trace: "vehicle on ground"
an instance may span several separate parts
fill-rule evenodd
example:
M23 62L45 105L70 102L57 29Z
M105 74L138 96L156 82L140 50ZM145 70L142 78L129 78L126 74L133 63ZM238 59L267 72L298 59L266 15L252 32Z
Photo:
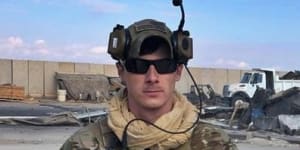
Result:
M263 69L257 68L259 69L253 69L250 71L244 73L239 83L224 85L223 90L223 95L224 99L227 99L231 104L233 106L237 100L241 100L249 102L250 100L253 96L257 88L259 87L267 90L270 95L289 89L293 87L300 87L300 79L281 79L275 70L276 69Z

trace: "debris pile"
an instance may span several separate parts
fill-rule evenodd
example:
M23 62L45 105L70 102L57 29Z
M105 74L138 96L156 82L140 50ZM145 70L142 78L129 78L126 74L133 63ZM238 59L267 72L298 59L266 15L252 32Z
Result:
M252 106L251 121L253 121L254 128L259 129L268 130L285 134L292 135L300 135L300 88L294 87L271 96L266 99L266 95L263 94L258 97L256 101L253 99ZM262 93L267 93L262 89L258 89L257 92L262 91Z
M119 78L115 77L109 77L104 75L96 74L74 74L60 73L56 73L56 78L58 86L59 89L63 89L66 90L67 94L67 99L80 100L89 100L94 101L103 102L109 99L113 94L115 92L123 86L120 81Z
M300 71L295 70L297 71L292 72L294 71L291 71L287 73L281 77L279 78L282 79L287 79L292 80L290 79L299 80L300 78Z
M203 107L201 113L202 118L201 122L210 124L227 130L231 137L235 137L236 136L245 138L249 137L250 132L253 137L267 137L280 139L295 143L300 143L300 87L294 87L275 94L265 89L257 87L254 95L248 102L240 100L236 101L233 107L227 99L216 94L219 99L215 99L216 96L208 96L210 92L205 91L204 88L211 86L203 85L199 85L200 94L196 94L196 90L193 90L189 93L184 93L193 104L198 105L199 103L199 97L203 99Z
M199 99L200 97L202 101L204 106L227 106L226 102L224 102L220 94L216 93L210 84L197 84L197 86L199 90L200 93L198 95L198 92L195 86L193 85L191 85L189 93L184 93L184 94L194 105L198 106L200 105L200 101Z

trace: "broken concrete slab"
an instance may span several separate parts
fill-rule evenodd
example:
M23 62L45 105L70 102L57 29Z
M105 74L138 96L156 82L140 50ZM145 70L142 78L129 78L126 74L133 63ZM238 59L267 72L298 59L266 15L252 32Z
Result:
M281 132L288 135L300 135L300 115L279 115L278 118L280 129Z

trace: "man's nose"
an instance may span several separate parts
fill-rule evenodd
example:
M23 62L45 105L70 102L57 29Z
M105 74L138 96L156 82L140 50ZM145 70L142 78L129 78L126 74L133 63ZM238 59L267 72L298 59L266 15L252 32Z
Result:
M156 69L154 65L150 65L146 74L146 82L158 82L159 80L158 81L159 74Z

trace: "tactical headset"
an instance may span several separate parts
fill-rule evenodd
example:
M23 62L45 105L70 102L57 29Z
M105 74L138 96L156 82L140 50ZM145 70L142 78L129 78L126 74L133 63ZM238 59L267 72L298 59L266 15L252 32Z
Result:
M155 36L163 39L167 42L171 49L172 53L171 52L172 59L176 60L178 64L186 64L188 60L193 57L193 47L192 38L189 37L189 32L181 29L171 32L169 28L165 24L165 23L150 19L147 19L136 22L125 29L123 25L117 24L114 28L110 35L109 39L108 52L112 57L113 59L120 60L124 60L128 58L139 58L140 47L144 40L147 38Z

